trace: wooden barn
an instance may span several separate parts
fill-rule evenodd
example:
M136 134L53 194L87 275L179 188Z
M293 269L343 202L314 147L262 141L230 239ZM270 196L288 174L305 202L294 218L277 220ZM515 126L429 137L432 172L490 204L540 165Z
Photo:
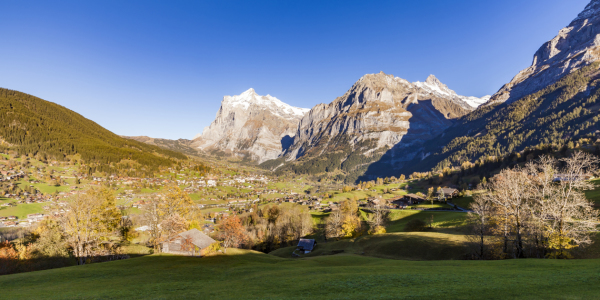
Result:
M443 193L444 198L447 199L453 198L457 196L458 196L459 192L457 189L451 188L441 188L441 190ZM437 194L439 198L440 195L440 191L438 190L436 194Z
M216 241L195 228L181 233L165 242L162 243L162 249L163 253L191 256L205 256L210 245L216 242Z

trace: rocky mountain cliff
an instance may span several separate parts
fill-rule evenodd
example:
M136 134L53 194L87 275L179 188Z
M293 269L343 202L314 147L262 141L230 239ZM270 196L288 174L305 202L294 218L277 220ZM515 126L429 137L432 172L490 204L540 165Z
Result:
M511 82L507 84L484 105L473 112L457 120L457 122L433 140L426 142L413 161L405 163L401 168L405 174L414 171L425 171L442 168L471 166L478 161L493 161L498 157L504 157L524 150L529 147L539 149L551 147L555 149L565 149L564 145L569 142L580 143L580 138L597 136L600 127L600 0L593 0L586 7L568 26L560 31L558 36L546 43L534 54L533 66L520 72Z
M320 104L311 109L301 120L291 146L284 153L280 159L266 163L265 166L275 169L284 166L281 170L290 169L297 173L305 173L314 174L340 171L342 176L352 181L365 171L369 164L380 159L382 155L391 149L410 147L421 144L425 141L437 135L453 124L453 120L467 114L486 99L471 98L458 95L432 75L424 82L411 83L403 79L382 73L364 75L347 93L328 104ZM400 159L410 159L408 156Z
M292 139L296 132L299 121L307 113L308 109L293 107L269 95L260 97L252 88L239 95L235 96L225 96L217 113L216 118L203 132L194 138L192 145L204 151L211 153L221 153L248 158L261 163L267 160L277 158L285 148L289 147Z
M513 102L525 96L536 92L550 85L566 75L570 74L584 66L588 65L600 58L600 0L592 0L585 8L568 26L560 30L558 35L540 47L534 56L532 66L520 72L508 83L501 88L497 93L493 95L489 103Z

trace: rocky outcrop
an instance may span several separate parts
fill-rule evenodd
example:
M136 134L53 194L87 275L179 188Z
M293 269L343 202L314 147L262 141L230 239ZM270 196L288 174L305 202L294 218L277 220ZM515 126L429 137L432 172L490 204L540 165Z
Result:
M270 95L264 96L258 95L252 88L239 95L235 96L225 96L214 121L200 134L194 138L193 146L207 152L221 152L232 155L245 157L261 163L267 160L277 158L290 143L296 131L300 120L308 110L291 106Z
M599 59L600 55L600 0L593 0L586 7L568 26L560 30L557 36L547 42L535 53L532 65L528 68L518 73L510 82L505 85L490 99L489 104L505 102L511 103L525 96L538 91L552 84L561 78Z
M335 159L341 160L340 165L345 163L345 170L353 169L349 158L356 161L355 167L359 168L379 159L383 153L391 149L401 147L410 147L432 138L454 123L453 120L470 112L476 107L464 100L471 98L458 95L432 75L424 82L411 83L403 79L382 73L369 74L362 77L349 91L329 104L320 104L311 109L301 120L292 145L283 155L286 161L305 160L322 157L336 153Z
M526 149L544 148L550 145L563 145L568 142L595 135L600 129L600 106L598 102L600 98L600 32L600 0L593 0L585 8L568 26L562 29L556 37L546 43L535 53L532 66L518 73L511 82L503 86L483 107L460 119L436 138L426 142L420 149L409 149L417 152L413 161L404 163L402 173L422 172L466 165L489 158L504 158L503 168L517 162ZM521 151L519 155L512 156L515 160L506 158Z

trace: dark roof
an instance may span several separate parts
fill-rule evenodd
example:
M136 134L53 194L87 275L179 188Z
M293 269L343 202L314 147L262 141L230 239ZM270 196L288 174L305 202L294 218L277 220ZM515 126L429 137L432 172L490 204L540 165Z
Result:
M418 199L425 200L425 198L423 197L421 197L415 194L407 194L403 196L406 197L410 197L408 198Z
M298 244L297 248L304 250L312 251L316 243L314 239L300 239Z

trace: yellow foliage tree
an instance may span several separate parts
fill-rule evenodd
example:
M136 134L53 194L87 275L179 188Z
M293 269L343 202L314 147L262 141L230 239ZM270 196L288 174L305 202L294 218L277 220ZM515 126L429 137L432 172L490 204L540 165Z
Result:
M174 184L169 184L164 187L163 197L162 198L158 205L159 212L161 216L167 218L176 214L185 218L187 216L188 216L193 205L193 201L189 195L181 190L178 185Z
M73 249L74 255L79 259L79 264L83 264L87 258L93 255L100 241L108 239L108 237L117 227L121 218L121 214L116 205L115 197L111 191L106 188L88 190L85 194L81 194L74 197L69 200L65 209L66 213L62 217L60 222L69 243Z

